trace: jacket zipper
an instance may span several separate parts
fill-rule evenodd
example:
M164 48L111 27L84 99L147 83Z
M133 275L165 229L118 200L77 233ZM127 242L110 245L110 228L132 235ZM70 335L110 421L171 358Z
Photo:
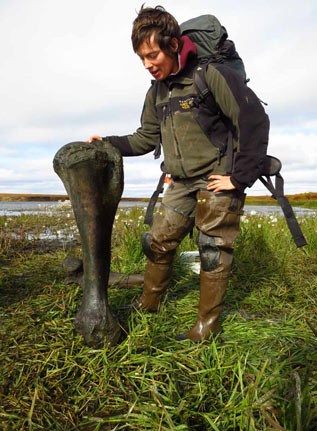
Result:
M169 90L169 99L170 111L172 127L173 135L176 143L177 157L180 162L181 168L185 177L187 178L188 177L185 171L181 155L180 151L179 144L176 134L175 129L173 115L171 104L171 96L172 92L173 91Z

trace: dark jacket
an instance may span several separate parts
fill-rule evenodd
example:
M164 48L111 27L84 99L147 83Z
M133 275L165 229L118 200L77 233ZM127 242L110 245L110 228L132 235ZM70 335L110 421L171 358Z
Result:
M185 68L178 74L158 83L156 101L152 85L146 95L141 120L141 127L133 134L119 137L115 136L106 138L121 151L123 156L137 156L153 151L161 139L164 155L164 162L168 172L174 177L183 178L189 178L214 174L226 175L227 155L219 155L219 151L206 136L196 120L197 108L194 103L197 93L193 80L193 72L197 66L197 62L195 58L188 62ZM226 142L228 135L228 130L223 121L223 115L219 114L220 109L225 117L229 118L235 130L233 145L235 153L234 166L231 181L238 190L243 191L247 186L251 187L260 174L268 142L269 120L258 98L229 67L221 64L213 64L208 66L206 74L206 81L216 103L214 112L210 112L210 125L214 131L211 138Z

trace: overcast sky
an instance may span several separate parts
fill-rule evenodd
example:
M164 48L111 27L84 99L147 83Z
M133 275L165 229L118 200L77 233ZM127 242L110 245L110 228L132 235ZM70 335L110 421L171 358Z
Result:
M131 133L138 127L145 94L150 84L150 77L131 48L130 36L132 23L143 1L77 0L0 0L0 102L1 106L0 127L0 193L64 193L63 185L52 169L52 160L57 150L68 142L87 139L91 134L120 135ZM210 13L216 15L227 30L245 64L250 86L267 105L266 110L270 117L271 125L269 153L282 159L286 193L317 192L317 90L316 68L317 24L317 0L267 0L259 2L252 0L186 0L163 0L159 2L181 22L198 15ZM125 196L150 196L160 175L159 166L161 161L154 161L151 155L124 159L125 177ZM269 194L259 181L247 192L251 194ZM146 2L149 7L157 4Z

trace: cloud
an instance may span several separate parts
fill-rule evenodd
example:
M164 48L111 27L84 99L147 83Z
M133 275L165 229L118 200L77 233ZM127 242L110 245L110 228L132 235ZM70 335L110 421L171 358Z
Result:
M0 108L0 170L2 191L57 193L63 192L63 186L52 169L52 160L57 150L67 142L86 139L93 133L103 135L130 134L138 127L144 96L150 84L150 78L131 48L130 35L132 22L140 5L132 2L116 3L106 0L45 0L14 0L0 2ZM316 167L317 103L316 59L313 54L317 43L317 34L315 30L316 6L314 1L283 0L262 2L225 0L211 4L209 0L185 3L181 0L165 0L164 5L180 22L201 14L214 13L226 27L245 63L251 86L259 97L269 103L267 110L271 120L270 153L282 159L287 187L293 191L317 191ZM151 195L160 174L159 162L153 162L151 154L145 157L125 159L125 195ZM267 193L257 181L249 193Z
M272 132L270 136L270 140L268 153L275 155L281 159L285 165L286 169L291 168L309 169L317 167L317 155L316 148L317 132L313 133L305 133L299 132L295 133L279 132L276 133Z
M0 156L2 157L7 156L11 156L17 153L16 152L14 149L7 147L0 147Z

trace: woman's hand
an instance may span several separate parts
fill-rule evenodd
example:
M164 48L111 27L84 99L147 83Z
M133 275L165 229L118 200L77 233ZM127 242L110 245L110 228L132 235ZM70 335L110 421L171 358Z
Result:
M207 178L213 180L213 181L208 184L207 187L208 190L212 190L214 192L218 192L224 190L231 190L235 189L235 187L232 183L230 177L231 176L216 175L212 175Z
M98 135L93 135L86 141L84 142L91 143L95 140L103 141L102 140L102 138Z

